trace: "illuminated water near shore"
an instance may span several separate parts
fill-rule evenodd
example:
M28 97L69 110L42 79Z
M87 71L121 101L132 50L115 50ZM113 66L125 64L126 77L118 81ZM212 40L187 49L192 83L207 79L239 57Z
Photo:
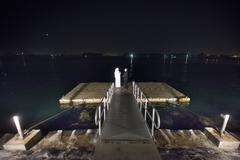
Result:
M92 58L68 57L58 57L52 58L48 56L23 57L20 56L16 57L2 57L0 67L0 114L1 118L0 125L0 132L6 132L15 131L13 123L10 122L11 116L16 113L22 118L24 129L37 122L46 118L62 110L58 107L58 99L64 94L80 82L97 81L113 81L113 72L115 67L119 66L122 70L130 65L130 60L125 58ZM208 117L215 121L222 112L231 114L232 116L229 123L234 124L232 127L239 126L240 122L240 65L200 64L191 64L186 65L182 64L162 64L162 59L134 59L133 64L133 79L136 81L164 81L191 97L191 103L187 108L194 112Z

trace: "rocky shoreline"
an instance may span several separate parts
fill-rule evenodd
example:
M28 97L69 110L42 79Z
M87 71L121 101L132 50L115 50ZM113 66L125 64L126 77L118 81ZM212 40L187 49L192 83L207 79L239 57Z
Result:
M83 130L65 131L59 130L57 131L49 132L45 137L41 139L41 141L28 151L16 151L14 152L10 151L0 150L0 159L2 160L9 159L13 160L24 159L82 159L86 160L91 159L94 152L96 135L96 130ZM3 142L7 140L7 139L3 140L1 141Z
M180 160L178 159L185 160L239 160L240 158L240 151L239 149L234 151L230 150L226 150L220 149L217 147L210 141L208 139L200 130L163 130L158 130L155 132L156 138L156 143L158 147L159 152L162 158L162 159L171 160ZM164 133L167 134L168 139L167 140L165 136L164 138Z
M93 129L86 130L62 131L61 130L49 132L40 142L28 151L16 151L14 152L6 151L1 148L0 153L0 160L21 160L44 159L48 160L52 159L61 160L67 159L74 160L78 159L81 160L92 160L94 152L97 139L97 130ZM171 130L170 133L164 131L165 133L172 134L172 137L168 135L169 139L167 140L163 135L159 129L155 133L155 141L162 159L171 160L177 160L181 159L188 160L236 160L240 159L240 150L232 151L223 150L218 148L208 140L206 136L197 130L192 131L195 134L190 134L189 130L181 131L175 131ZM2 143L7 140L7 138L11 137L10 134L4 136L0 139Z
M48 131L40 141L34 147L27 151L18 151L12 152L3 150L2 145L15 134L5 134L0 137L0 159L3 160L43 160L41 159L50 160L62 160L66 159L73 160L92 160L96 143L98 138L97 133L97 129L82 129L72 130L71 128L80 128L83 126L89 126L89 124L93 125L95 107L83 107L77 110L77 108L54 121L48 123L49 128L58 124L70 126L71 129ZM161 129L155 131L155 142L163 160L201 160L240 160L240 150L230 151L219 149L199 130L179 130ZM167 114L162 119L163 126L167 126L170 118L173 121L182 121L181 119L177 118L181 114L175 110L170 110L164 113L169 113L170 116L166 117ZM205 126L207 121L201 119L201 121ZM183 117L183 119L190 119L187 117Z

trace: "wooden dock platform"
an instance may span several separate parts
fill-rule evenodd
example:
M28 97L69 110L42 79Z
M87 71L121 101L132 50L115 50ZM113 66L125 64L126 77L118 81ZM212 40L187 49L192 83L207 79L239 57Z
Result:
M182 103L189 103L191 99L179 91L167 84L163 82L139 82L137 84L142 91L151 103L155 104L158 103L173 103L177 102Z
M71 105L90 104L95 104L100 103L102 99L107 95L104 94L106 94L111 84L112 83L104 83L98 82L94 82L92 83L80 83L60 99L59 98L59 103L64 106L65 105Z
M102 99L106 96L106 93L109 88L111 84L112 83L94 82L92 83L80 83L65 95L59 99L59 103L60 103L62 107L74 106L82 104L96 104L100 103ZM175 89L169 85L163 82L139 82L137 84L146 96L150 102L154 104L161 103L178 103L176 102L185 103L189 103L190 100L191 99L179 91ZM127 89L131 90L130 84L129 82L129 88Z

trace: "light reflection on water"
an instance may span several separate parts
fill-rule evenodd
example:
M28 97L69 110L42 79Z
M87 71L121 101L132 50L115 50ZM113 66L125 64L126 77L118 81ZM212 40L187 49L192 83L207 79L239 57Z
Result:
M51 115L60 111L58 104L58 99L79 82L106 81L113 81L112 75L114 68L118 66L123 69L129 67L130 63L129 59L122 58L118 59L114 58L95 58L85 59L73 57L53 57L48 56L20 57L1 58L0 69L0 89L1 120L0 124L1 128L0 132L12 131L13 126L9 119L16 113L22 117L23 125L26 128L35 123L46 118ZM187 108L196 113L209 117L215 121L219 121L219 113L230 113L232 116L229 122L233 128L239 124L240 120L240 70L240 65L203 64L164 64L162 63L162 59L134 59L133 64L133 79L136 81L164 81L183 92L191 98L191 103Z

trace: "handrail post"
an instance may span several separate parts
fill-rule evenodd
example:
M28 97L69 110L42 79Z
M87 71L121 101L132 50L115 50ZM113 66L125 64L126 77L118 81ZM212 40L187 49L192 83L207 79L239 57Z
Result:
M112 97L114 93L114 85L112 85L112 89L110 90L112 90L111 95L111 99L112 101Z
M109 87L108 94L109 92L109 97L108 97L110 101L111 95L111 89Z
M139 86L137 89L137 104L139 101Z
M135 100L137 97L137 84L135 84L134 91Z
M99 128L99 137L101 134L101 105L99 105L98 110L99 110L98 115L99 113L98 117L99 116L98 122Z
M152 137L154 137L154 133L155 119L155 108L153 106L152 117Z
M107 101L105 97L104 96L103 102L105 108L106 106Z
M134 93L134 89L135 85L134 84L134 80L132 83L132 88L133 94L135 97Z
M107 106L107 110L109 110L109 92L107 92L107 96L106 100Z
M135 83L134 92L135 100L137 97L137 85Z
M141 90L140 93L140 111L142 111L143 102L143 98L142 100L143 97L143 94Z
M142 112L142 101L140 101L140 112Z
M147 101L145 101L145 106L144 107L145 109L144 118L146 122L147 112Z
M138 87L136 85L136 99L138 99L138 93L137 90L138 92Z
M137 96L139 100L140 94L140 88L138 86L137 91Z
M106 104L107 104L107 110L109 110L109 105L108 100Z
M138 86L136 84L135 86L135 97L137 100L137 90Z
M112 90L109 90L109 102L111 102L112 96L113 92L112 94Z
M103 107L104 115L104 122L106 118L106 109L105 96L103 102L104 100L104 109Z

